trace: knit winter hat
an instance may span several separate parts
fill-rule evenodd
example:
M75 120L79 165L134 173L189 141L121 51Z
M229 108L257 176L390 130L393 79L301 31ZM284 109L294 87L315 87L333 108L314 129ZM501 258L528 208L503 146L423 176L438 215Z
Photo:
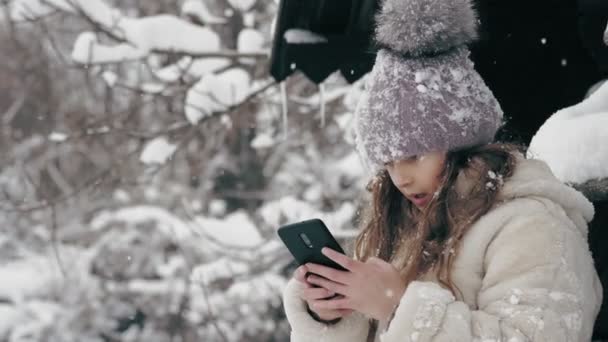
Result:
M477 18L469 0L385 0L376 19L377 24L375 38L380 47L375 64L367 80L366 89L356 108L356 141L357 149L367 167L375 171L384 168L384 163L436 151L447 151L491 142L502 123L503 114L498 102L474 68L466 45L476 38Z

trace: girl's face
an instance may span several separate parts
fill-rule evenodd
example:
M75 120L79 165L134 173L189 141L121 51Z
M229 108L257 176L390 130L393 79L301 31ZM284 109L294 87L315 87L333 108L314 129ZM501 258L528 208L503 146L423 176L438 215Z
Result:
M405 197L417 207L421 209L425 207L439 187L440 181L440 177L443 171L446 159L446 152L432 152L420 156L416 156L403 160L396 161L385 164L386 168L393 183Z

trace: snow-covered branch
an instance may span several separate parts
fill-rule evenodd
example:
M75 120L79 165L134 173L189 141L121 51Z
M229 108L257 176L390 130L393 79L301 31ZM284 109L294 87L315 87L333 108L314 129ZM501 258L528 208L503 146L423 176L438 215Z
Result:
M268 51L259 50L259 43L254 43L257 51L220 51L220 38L212 29L196 25L172 15L158 15L140 18L125 17L119 10L111 7L102 0L19 0L11 7L11 17L15 20L32 20L56 11L60 11L77 15L89 22L97 32L102 32L116 41L118 45L107 45L99 43L96 34L92 32L83 32L76 40L72 54L75 61L82 64L110 63L143 58L152 53L159 53L185 55L197 58L268 58ZM225 24L226 20L211 14L202 1L187 1L182 8L182 14L197 17L203 23ZM251 35L245 40L250 45L260 39Z
M109 46L99 43L94 33L84 32L76 41L72 55L75 61L84 64L90 64L114 62L142 58L152 53L166 53L206 57L210 54L220 54L220 38L215 32L208 28L195 25L171 15L160 15L136 19L124 17L120 18L114 27L107 27L90 19L92 23L105 33L107 33L120 42L118 46Z
M0 162L9 164L0 171L0 226L16 228L0 235L2 257L13 250L3 241L26 241L28 251L54 266L48 277L20 252L10 256L24 261L10 264L6 278L54 279L54 283L31 282L37 292L28 294L21 305L0 303L4 327L35 340L47 338L59 341L96 339L166 341L179 334L183 340L285 340L289 331L281 315L280 292L294 263L288 251L276 238L277 225L309 216L322 217L338 237L350 240L355 207L350 198L351 165L341 168L321 161L319 149L330 148L333 156L344 155L343 128L332 114L328 131L308 128L317 124L303 110L328 106L346 116L340 100L347 94L339 77L314 96L316 89L304 78L290 79L283 88L287 91L308 94L287 103L268 74L269 26L278 4L271 0L184 1L92 0L11 0L4 18L13 17L1 42L8 46L2 53L12 68L7 77L2 69L1 119L4 124L0 133ZM278 143L282 109L300 109L303 115L294 115L290 135L296 138ZM19 295L22 283L6 281L0 290L7 289ZM51 309L28 317L24 308L35 311L43 300ZM311 170L313 164L332 169L326 172ZM13 313L30 319L22 322L12 319ZM291 164L293 156L302 154L301 163ZM74 260L84 264L77 270L71 265ZM76 274L83 282L70 282Z
M198 124L203 118L207 118L219 116L231 112L249 102L249 101L277 84L274 80L270 80L260 85L252 90L248 93L244 86L248 76L245 72L237 69L232 72L227 72L217 77L213 75L209 75L196 84L189 92L186 99L186 116L190 122L194 125Z

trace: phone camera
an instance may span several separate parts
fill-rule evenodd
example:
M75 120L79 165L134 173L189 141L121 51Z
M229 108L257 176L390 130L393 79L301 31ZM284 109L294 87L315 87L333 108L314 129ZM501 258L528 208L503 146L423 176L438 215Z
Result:
M311 249L314 247L310 239L305 233L302 233L301 232L300 237L306 246Z

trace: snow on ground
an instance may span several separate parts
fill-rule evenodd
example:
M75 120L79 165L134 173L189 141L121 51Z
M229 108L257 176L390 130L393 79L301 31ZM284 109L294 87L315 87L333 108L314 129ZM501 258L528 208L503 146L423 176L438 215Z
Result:
M589 180L608 178L608 81L585 100L578 104L558 111L549 118L540 128L531 141L527 156L545 161L559 180L564 182L573 183L583 183Z

